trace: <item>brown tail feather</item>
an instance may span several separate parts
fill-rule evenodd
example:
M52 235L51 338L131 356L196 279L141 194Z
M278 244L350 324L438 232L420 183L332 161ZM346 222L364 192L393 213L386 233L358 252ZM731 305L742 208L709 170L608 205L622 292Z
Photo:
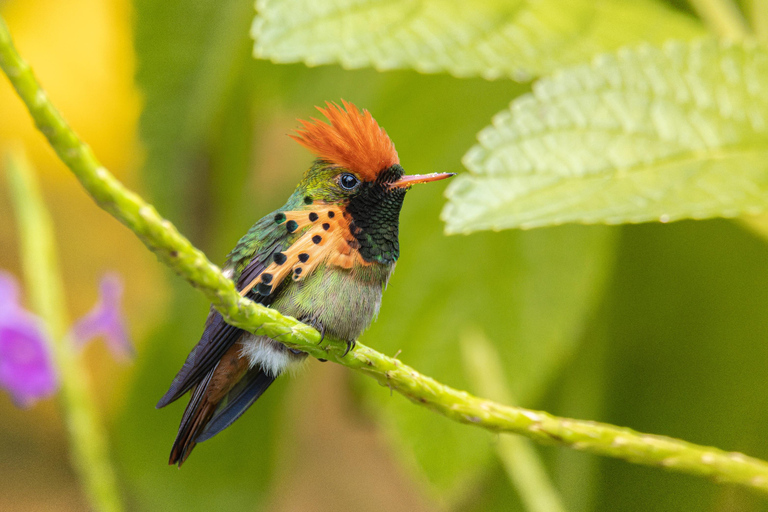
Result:
M206 401L196 410L192 419L185 427L180 429L172 448L169 460L169 465L177 464L180 468L191 453L192 449L196 446L196 438L203 429L213 415L216 405Z
M197 439L213 416L219 403L242 377L248 367L247 358L240 356L241 345L237 343L230 348L220 361L194 388L182 418L179 429L170 454L169 465L177 464L180 468L197 444Z

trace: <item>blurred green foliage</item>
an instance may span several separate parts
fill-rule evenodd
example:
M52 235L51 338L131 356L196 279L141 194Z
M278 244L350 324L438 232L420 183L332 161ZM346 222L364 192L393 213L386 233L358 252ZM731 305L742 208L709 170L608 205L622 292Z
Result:
M461 341L478 331L494 345L514 397L524 406L542 408L561 415L600 420L767 458L768 393L764 377L767 365L768 249L764 240L732 223L722 220L620 227L574 225L445 237L439 217L444 201L440 184L409 192L401 217L402 258L387 291L379 319L362 340L449 385L478 392L462 361ZM284 135L296 126L295 118L314 116L313 106L343 98L371 111L392 138L408 172L462 171L461 159L496 113L505 112L510 101L525 101L534 114L553 107L544 99L532 106L529 84L394 71L277 64L251 58L251 0L134 0L134 45L138 66L136 78L144 99L139 132L147 153L142 175L148 198L218 263L254 221L283 203L312 157ZM354 374L327 395L306 392L312 375L334 371L311 360L307 376L280 379L241 420L211 441L201 444L180 472L164 465L184 404L157 411L153 408L200 333L208 304L168 272L171 292L167 314L143 344L112 422L113 449L130 510L392 510L382 489L407 501L409 510L495 511L526 510L495 454L495 435L444 419ZM337 32L322 46L320 24L312 39L290 41L292 54L268 53L264 41L260 53L278 59L448 71L457 75L534 76L644 38L657 42L704 32L694 19L670 2L539 2L536 12L559 14L539 19L555 42L540 49L524 38L519 43L531 52L485 73L467 53L459 64L426 62L433 49L418 56L404 51L381 60L344 57ZM566 450L536 447L566 508L571 511L768 510L768 505L744 490ZM329 420L302 426L316 406L331 408L336 399L345 405L347 430L328 430ZM318 13L302 3L259 2L262 7L291 8L271 20L301 21ZM519 2L509 24L512 31L528 27L533 2ZM347 452L358 464L332 468L319 454ZM604 35L583 37L593 14ZM578 7L580 13L568 27L554 23ZM553 80L590 80L572 70ZM733 92L716 81L712 84L722 99ZM364 443L344 436L372 431ZM345 35L368 44L365 30ZM327 53L296 56L297 47ZM505 121L498 129L506 138L512 129ZM498 4L486 1L491 22ZM564 150L561 159L584 157Z

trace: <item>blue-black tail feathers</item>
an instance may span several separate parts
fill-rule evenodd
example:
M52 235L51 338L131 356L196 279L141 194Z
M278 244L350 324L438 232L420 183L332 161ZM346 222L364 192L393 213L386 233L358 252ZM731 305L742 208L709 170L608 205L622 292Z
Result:
M264 372L261 368L256 367L249 370L238 383L219 404L210 420L197 438L197 442L202 442L211 438L229 426L236 420L263 394L276 378Z
M194 388L192 395L183 415L177 436L174 442L168 464L176 464L180 467L185 461L197 443L208 440L229 426L245 412L264 392L276 378L266 373L259 366L248 370L222 398L220 389L216 389L221 373L213 370Z

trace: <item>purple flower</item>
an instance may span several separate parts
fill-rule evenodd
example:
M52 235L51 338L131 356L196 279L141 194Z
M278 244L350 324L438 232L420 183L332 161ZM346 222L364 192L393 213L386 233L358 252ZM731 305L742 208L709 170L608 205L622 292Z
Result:
M19 285L11 274L0 272L0 387L9 393L16 404L21 407L29 407L38 400L53 395L58 387L58 378L49 350L50 344L41 320L24 309L19 303ZM121 313L122 283L116 274L105 275L100 284L100 297L94 308L76 323L71 332L71 337L75 346L82 347L92 338L103 337L117 359L126 359L134 354Z
M52 395L57 389L58 381L55 369L48 350L49 344L41 322L38 318L25 310L19 303L19 290L16 281L12 275L0 271L0 387L8 391L16 404L20 407L30 407L38 400Z
M106 274L100 282L100 294L99 299L93 309L79 320L73 327L71 333L74 344L81 348L91 339L98 337L103 337L114 357L119 360L127 360L133 357L134 353L122 315L121 301L123 289L120 277L115 274Z

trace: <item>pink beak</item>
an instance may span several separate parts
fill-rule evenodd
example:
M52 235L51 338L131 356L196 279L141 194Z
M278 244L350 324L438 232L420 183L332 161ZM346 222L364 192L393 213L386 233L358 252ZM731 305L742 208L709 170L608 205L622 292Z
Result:
M445 179L454 176L456 173L431 173L433 174L417 175L406 175L389 185L392 188L407 188L415 184L424 183Z

